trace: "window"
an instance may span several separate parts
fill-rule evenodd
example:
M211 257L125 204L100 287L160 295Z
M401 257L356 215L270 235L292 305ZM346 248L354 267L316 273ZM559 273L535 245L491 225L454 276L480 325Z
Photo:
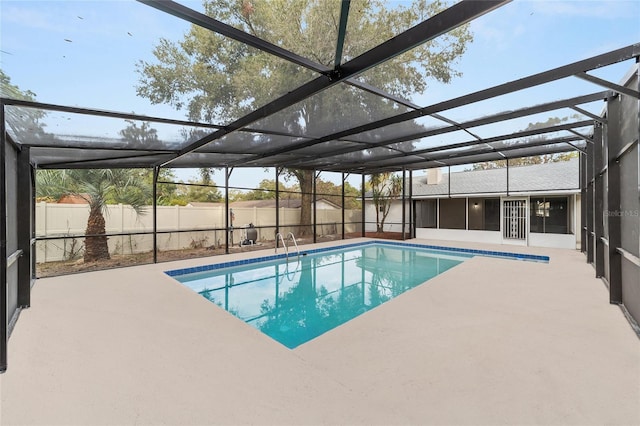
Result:
M415 202L416 226L418 228L436 228L437 224L437 200L421 200Z
M462 198L453 198L449 199L440 199L440 229L466 229L466 199Z
M500 231L500 200L498 197L493 199L484 199L484 208L485 230Z
M471 230L484 230L499 231L500 227L500 198L490 198L486 199L480 198L470 198L468 202L469 228Z
M545 233L568 234L570 229L569 224L570 218L568 206L568 197L539 197L530 199L530 231L534 233Z

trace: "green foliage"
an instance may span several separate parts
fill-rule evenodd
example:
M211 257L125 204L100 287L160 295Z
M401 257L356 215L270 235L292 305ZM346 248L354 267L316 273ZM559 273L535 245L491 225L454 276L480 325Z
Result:
M136 65L140 78L136 93L154 103L167 103L178 109L186 108L189 120L213 123L230 122L274 100L318 76L316 73L193 24L183 40L175 42L162 38L153 50L155 61L141 61ZM333 0L274 0L267 2L254 2L250 0L208 0L203 3L204 12L213 18L330 67L334 65L340 2ZM404 112L406 108L348 85L341 84L319 93L260 121L260 127L278 131L314 135L341 130L346 126L374 121ZM447 82L459 74L454 65L472 39L467 26L463 26L360 74L359 79L394 95L408 97L425 91L429 78ZM447 8L443 1L416 0L406 7L400 6L387 9L387 3L376 0L354 2L351 6L343 55L343 63ZM286 169L285 173L297 179L302 195L301 224L311 224L311 196L314 171ZM235 132L234 142L239 151L276 142L272 135ZM394 126L393 131L382 128L375 131L378 140L390 138L399 133L420 132L423 127L411 121ZM368 161L372 154L368 151L359 151L345 155L351 161ZM304 234L309 230L303 227L299 231Z
M126 148L136 149L137 148L148 149L153 147L157 147L160 142L157 134L157 130L151 127L150 122L139 122L135 120L124 120L129 124L123 129L119 131L120 135L125 143ZM153 196L152 192L153 184L153 170L149 169L140 169L141 186L131 187L127 191L139 193L127 195L136 199L140 197L144 198L144 205L153 205ZM160 183L157 187L157 205L173 205L181 203L177 196L177 185ZM169 168L162 168L159 170L158 181L163 182L170 182L175 180L175 174L173 170Z
M210 122L234 120L317 76L310 71L197 26L193 26L183 40L177 43L162 38L154 50L155 63L140 61L137 66L141 81L137 88L138 94L156 103L169 103L178 108L187 107L190 119ZM333 66L340 9L338 2L325 0L275 0L267 2L213 0L204 2L205 13L214 18L327 66ZM472 38L466 25L412 50L362 75L362 79L395 95L407 97L425 91L427 79L432 78L446 82L459 73L452 68L456 61L463 53ZM383 1L358 2L351 7L346 41L343 53L344 60L353 58L444 9L444 2L419 0L406 7L388 9ZM331 97L320 97L304 103L295 115L312 116L330 103L334 105L336 115L346 112L366 115L373 105L355 112L340 99L357 96L357 90L346 87L331 92ZM313 126L312 122L306 121L306 126Z
M177 205L181 205L182 200L178 197L178 185L174 183L158 183L157 188L157 205L166 206ZM160 168L158 178L158 182L175 182L176 178L175 171L169 168ZM145 175L144 181L152 188L153 182L153 171L149 170ZM150 196L148 203L150 206L152 203L152 199Z
M237 190L230 190L230 201L262 200L271 199L275 199L275 180L271 179L263 179L259 184L257 189L251 191L245 192ZM318 178L316 184L317 199L324 199L338 206L342 206L342 190L340 186L328 181ZM361 192L345 181L345 208L350 209L358 209L361 205ZM301 199L300 188L298 184L294 183L290 185L286 185L283 181L279 181L280 199Z
M171 195L170 205L186 205L191 202L219 202L223 201L223 197L220 191L217 187L211 176L213 172L213 168L200 168L198 171L198 178L189 180L187 184L175 183L170 185L176 189ZM173 174L170 181L175 181L175 177Z
M35 101L36 95L35 93L29 90L21 90L18 86L11 83L11 79L4 71L0 69L0 96L15 99L31 101Z
M223 202L223 197L219 189L214 186L208 186L211 185L216 185L212 180L210 184L205 184L200 180L190 180L191 185L186 186L186 192L180 198L185 201L185 204L191 202Z
M176 191L171 201L172 205L185 205L191 202L219 202L223 201L223 197L212 178L214 168L198 168L198 178L189 180L187 185L176 184Z
M388 172L371 175L369 181L371 188L373 202L376 210L376 214L377 232L384 232L384 223L390 211L392 201L398 199L402 192L402 177Z
M317 197L319 199L324 199L339 206L342 206L342 190L340 186L329 181L325 181L321 179L317 179L316 185ZM347 182L345 182L345 209L357 209L361 207L360 191L352 186Z
M89 205L89 213L85 235L90 236L85 238L84 261L90 262L110 259L109 248L107 242L104 214L106 204L121 203L129 205L139 214L145 213L144 207L150 196L150 187L144 183L144 170L136 169L72 169L70 170L37 170L36 175L36 196L56 199L64 195L75 195L84 199Z
M130 205L140 214L144 213L146 205L151 198L151 189L144 181L144 174L149 171L138 169L78 169L50 170L46 169L36 171L36 197L46 197L57 200L65 195L76 195L86 200L90 207L102 210L106 204L113 204L120 203Z
M276 195L275 190L276 188L274 179L264 179L258 184L258 188L254 190L247 193L244 193L239 196L239 200L258 200L275 199ZM287 188L283 182L279 181L279 190L284 191L290 190L290 188Z
M212 185L216 184L213 181L212 176L214 172L214 168L199 168L198 171L199 178L198 182L204 185Z
M158 145L159 140L157 134L157 130L151 127L150 123L146 122L142 122L139 127L135 120L124 120L130 124L119 132L124 141L127 143L126 147L134 149L137 148L144 148L148 149Z
M154 49L155 62L139 61L137 70L141 77L136 92L154 103L168 103L178 108L186 107L190 120L210 122L228 122L238 118L316 77L315 73L197 26L193 26L182 41L176 43L162 38ZM276 0L264 2L214 0L204 2L204 10L209 16L331 67L334 58L337 26L340 11L339 2L324 0ZM350 123L364 123L406 111L403 107L347 85L338 85L262 121L263 128L311 134L321 134L342 129L346 119ZM395 95L404 97L425 91L429 77L447 82L459 73L452 68L471 40L467 27L462 27L361 74L359 79ZM417 0L409 7L398 7L387 11L385 2L375 1L358 2L351 7L346 41L343 54L345 60L353 58L444 9L444 2ZM253 135L240 133L233 136L238 147L263 145L272 141L272 135ZM408 122L393 130L406 132L423 130L421 126ZM290 174L305 182L310 180L302 171L289 170ZM350 154L354 161L365 161L369 155L365 152ZM377 131L379 137L385 137L383 129Z

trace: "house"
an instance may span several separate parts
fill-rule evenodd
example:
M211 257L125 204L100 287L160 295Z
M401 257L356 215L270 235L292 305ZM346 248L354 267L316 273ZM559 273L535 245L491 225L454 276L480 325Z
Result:
M423 176L413 179L411 199L413 203L412 210L405 206L406 224L414 223L415 237L420 238L533 246L541 247L574 248L580 247L580 205L579 160L575 158L568 161L504 168L443 173L440 169L431 169ZM400 231L402 224L402 202L394 201L385 224L385 230ZM370 200L366 206L367 228L375 226L375 208ZM413 219L409 215L409 211L413 211Z
M88 200L91 198L89 194L68 194L61 197L57 202L59 204L89 204Z

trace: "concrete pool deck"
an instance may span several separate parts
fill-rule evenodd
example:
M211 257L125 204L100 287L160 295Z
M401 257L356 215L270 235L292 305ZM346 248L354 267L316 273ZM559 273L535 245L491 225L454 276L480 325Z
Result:
M9 370L0 377L1 403L0 424L106 425L303 424L640 424L640 342L618 306L608 304L608 291L579 251L419 240L411 242L547 255L551 256L550 264L475 257L365 314L291 351L168 277L162 271L263 255L263 251L78 274L37 280L32 293L32 308L23 311L9 342Z

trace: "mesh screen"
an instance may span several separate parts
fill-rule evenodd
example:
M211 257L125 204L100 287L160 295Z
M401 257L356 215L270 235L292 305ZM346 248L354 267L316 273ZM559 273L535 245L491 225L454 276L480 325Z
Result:
M253 124L252 128L279 132L306 137L317 138L367 123L402 113L407 111L408 109L378 96L345 84L338 84Z
M621 226L622 248L632 253L636 256L640 256L640 201L638 191L638 186L640 179L639 175L638 144L636 143L633 149L629 151L620 158L620 211L612 213L620 215Z
M231 153L242 154L246 153L261 154L265 154L277 149L284 148L295 145L298 142L308 140L303 138L250 132L233 132L207 144L195 151L197 152L208 153Z

